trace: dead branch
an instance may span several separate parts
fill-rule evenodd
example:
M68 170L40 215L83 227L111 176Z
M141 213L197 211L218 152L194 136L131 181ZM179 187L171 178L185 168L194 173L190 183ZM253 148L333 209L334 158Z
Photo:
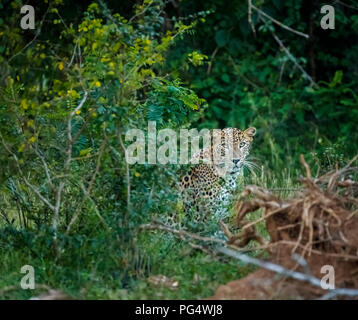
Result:
M249 14L251 10L251 8L258 12L259 14L267 18L284 29L306 38L308 39L309 37L309 35L293 29L290 27L277 20L270 16L266 13L260 9L253 5L251 0L249 0ZM249 22L251 19L251 13L250 15ZM250 26L252 23L251 21L251 23Z
M311 179L311 172L309 167L304 158L304 156L302 153L300 156L300 161L305 168L306 170L306 177L309 179Z
M252 10L253 6L252 4L252 0L248 0L248 22L251 28L255 38L256 38L256 31L254 25L252 21Z
M194 234L184 230L178 230L170 227L158 221L154 221L154 222L147 224L143 224L138 228L141 230L158 230L165 231L171 233L175 235L181 239L184 240L187 238L194 240L199 240L208 243L217 243L223 245L227 244L224 240L216 239L218 238L204 237L200 236L196 234Z
M158 230L171 233L183 240L188 241L189 239L194 240L199 240L209 244L217 243L221 245L214 248L215 252L221 253L239 260L247 264L252 264L288 278L306 282L316 287L321 288L321 281L310 274L307 263L302 256L295 255L294 259L301 265L305 267L306 273L297 272L297 271L290 270L278 264L261 260L238 252L237 248L230 247L225 246L225 241L216 238L199 236L184 230L178 230L167 226L157 221L152 223L141 225L139 230ZM346 288L337 288L330 291L333 296L345 296L354 297L358 296L358 290ZM190 246L208 253L208 248L198 244L189 242Z
M239 260L244 263L248 264L252 264L265 269L287 277L292 278L296 280L308 282L310 284L317 287L321 288L321 280L318 279L309 274L305 274L300 272L289 270L277 264L270 262L266 262L250 256L246 255L225 247L218 247L214 248L221 253ZM354 289L342 288L338 288L336 289L331 289L330 293L334 294L336 296L347 296L354 297L358 296L358 290Z
M348 164L341 169L336 168L322 177L312 178L310 168L301 154L300 160L306 172L306 177L300 179L303 188L289 199L282 199L263 188L252 185L245 187L233 209L237 212L236 225L242 231L237 235L231 236L228 242L236 253L255 250L269 250L271 262L275 263L288 270L296 271L295 269L300 266L306 268L298 260L294 266L290 258L295 251L303 260L306 256L308 264L317 277L320 271L320 266L328 264L333 266L338 273L336 280L342 288L346 283L350 283L350 287L354 288L358 286L357 278L350 276L357 269L358 257L358 239L356 235L358 228L357 212L358 204L355 190L357 182L353 180L353 176L344 179L347 172L353 173L358 171L358 167L350 167L358 159L357 155ZM251 248L244 247L251 235L257 234L255 229L257 224L264 221L270 237L270 242L262 245ZM246 215L263 208L263 215L254 221L250 222L245 221ZM318 291L308 293L311 289L298 286L306 294L316 296ZM339 296L342 290L323 298ZM244 279L241 284L245 287L246 283ZM236 282L227 286L237 286ZM272 288L276 288L278 284L274 283ZM293 284L287 283L286 288ZM219 295L225 295L221 290ZM250 199L246 199L249 195ZM246 230L248 234L244 234Z
M317 85L313 80L311 77L302 67L297 61L296 59L291 53L287 47L285 47L283 43L277 36L273 31L271 31L272 35L275 40L279 45L281 49L285 52L288 57L301 72L304 78L308 80L312 86L317 86Z
M302 67L297 61L296 59L291 53L288 48L285 47L283 43L277 36L274 31L270 30L271 33L276 42L278 43L281 49L285 52L288 57L301 72L302 73L304 78L305 78L309 81L312 86L317 86L317 85L313 80L311 77ZM290 28L287 26L274 19L253 5L251 5L253 9L254 9L260 13L259 18L259 19L265 23L267 23L267 21L263 16L284 28L290 31L305 37L308 38L310 37L307 35Z

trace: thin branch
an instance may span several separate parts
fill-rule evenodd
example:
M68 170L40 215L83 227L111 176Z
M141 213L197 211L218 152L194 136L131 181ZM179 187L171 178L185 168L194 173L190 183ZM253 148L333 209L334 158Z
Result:
M65 184L64 180L59 183L59 186L56 193L55 202L54 214L53 216L52 225L54 232L54 239L56 242L57 236L57 229L59 217L59 212L61 204L61 197L63 189L65 185Z
M279 213L283 210L287 209L288 205L286 204L282 204L280 207L263 216L256 220L244 225L242 228L242 230L248 229L249 228L255 225L260 222L265 220L271 216L275 214Z
M208 76L211 72L212 67L212 63L219 49L218 45L213 52L210 58L210 60L208 64L207 73Z
M5 221L10 225L12 224L12 220L11 222L10 220L6 212L7 211L4 211L1 207L0 209L0 214Z
M149 8L152 4L151 2L150 2L147 7L146 6L143 10L136 14L132 17L129 19L129 23L130 23L136 18L139 16L144 14Z
M42 26L47 15L48 11L50 7L50 5L49 5L43 16L42 21L41 19L40 25L33 39L28 43L19 51L15 54L9 58L8 62L10 62L17 56L32 44L37 38L40 34L41 32Z
M300 156L300 161L305 168L306 170L306 177L309 179L311 179L311 172L309 167L304 158L304 156L302 153Z
M100 214L93 200L90 195L90 193L94 184L95 180L100 168L101 159L103 155L107 140L103 140L101 145L98 154L97 162L95 171L93 174L88 187L87 190L82 182L80 186L84 193L85 197L86 198L90 200L94 207L95 211L97 215L106 227L107 227L108 230L109 228L105 221ZM66 229L66 236L70 232L72 225L75 223L79 216L81 212L82 207L84 203L84 198L78 207L77 205L77 211L75 215L72 218Z
M70 116L69 121L72 120L72 119L77 112L80 111L87 98L88 94L88 93L86 90L84 96L82 99L79 105L71 112ZM71 137L70 135L69 138L71 138ZM70 140L71 141L73 139L70 139Z
M86 101L88 94L86 90L84 96L77 107L70 113L68 120L67 130L68 142L68 148L66 152L67 156L64 166L64 174L67 176L70 172L70 167L72 159L72 151L74 142L72 136L72 120L75 114L80 111ZM65 184L65 179L59 182L59 186L57 190L56 197L56 204L54 210L54 214L52 224L54 231L54 239L56 242L57 233L57 229L59 217L59 212L61 204L62 191L63 191Z
M241 74L240 68L235 62L232 57L233 56L229 56L229 59L232 64L234 69L240 77L242 77L244 80L245 81L256 89L261 89L265 91L266 92L268 92L268 90L264 87L255 83L248 78L242 73Z
M87 189L87 193L90 194L91 191L97 175L99 171L101 163L101 159L103 155L106 145L107 141L108 140L104 139L101 144L99 151L99 156L98 154L97 162L96 166L95 171L89 183L89 185Z
M227 244L226 243L226 241L220 239L208 237L204 237L188 232L184 230L179 230L172 228L169 227L157 221L148 224L144 224L140 226L139 225L139 229L154 230L159 230L169 232L177 236L182 239L186 237L191 239L198 240L210 243L215 243L223 245Z
M255 38L256 38L256 31L254 25L252 21L252 10L253 6L252 4L252 0L248 0L248 22L251 28Z
M18 158L10 149L3 138L2 134L0 133L1 140L4 147L7 151L13 158L14 159L19 172L26 185L37 195L39 199L43 202L53 211L55 210L55 206L51 204L49 200L43 196L39 190L33 185L28 181L23 172L19 164L19 162Z
M343 173L357 160L358 160L358 154L352 158L346 165L346 166L339 170L338 170L333 174L332 175L329 180L328 185L327 187L328 191L332 191L335 186L335 185L337 182L337 177Z
M272 34L273 36L276 41L279 45L284 51L289 58L301 72L305 78L309 81L312 86L317 86L317 85L313 80L309 74L305 71L290 52L283 44L281 40L273 33Z
M118 30L117 24L118 22L112 15L106 4L105 5L104 1L100 0L99 3L102 6L104 15L115 24L115 25Z
M125 156L126 168L126 172L127 190L127 208L128 212L130 210L131 200L131 191L130 176L128 159L128 155L127 150L124 145L123 140L121 136L121 132L118 132L118 139L121 147L123 151Z
M285 29L296 34L306 38L308 39L309 37L309 35L296 30L291 28L290 27L275 19L270 16L266 13L260 9L258 8L249 1L249 6L260 14L267 18L276 24Z
M69 117L68 120L67 130L68 142L68 148L66 152L67 154L67 159L64 166L65 170L65 174L67 174L70 167L70 164L72 160L72 149L74 141L73 137L72 136L72 121L75 114L80 111L86 101L88 94L86 90L84 96L77 107L71 112Z
M358 7L355 7L342 2L343 1L336 0L338 1L336 1L331 5L334 5L336 3L341 4L341 5L351 9L356 10L358 11Z
M50 173L48 166L44 157L38 149L39 148L35 147L34 148L36 154L40 159L44 167L45 173L50 186L53 187L53 185Z
M94 201L90 195L88 191L89 190L84 187L83 183L81 183L81 188L83 191L85 196L92 204L96 214L99 218L103 224L105 226L107 230L110 230L110 228L104 219L99 212L97 208L97 206Z
M272 35L275 40L279 45L281 49L285 52L288 57L301 72L302 73L304 78L305 78L309 81L311 85L317 87L317 85L313 80L309 74L305 71L297 61L296 59L291 53L288 48L286 48L282 42L273 31L271 31ZM265 20L260 17L262 20L262 21L266 22L266 20Z
M286 61L283 61L282 66L281 64L279 79L278 84L279 84L281 83L284 72L285 67L286 63Z
M76 50L78 45L78 41L76 41L73 52L71 59L68 65L69 68L72 64L74 60L74 58L76 54Z

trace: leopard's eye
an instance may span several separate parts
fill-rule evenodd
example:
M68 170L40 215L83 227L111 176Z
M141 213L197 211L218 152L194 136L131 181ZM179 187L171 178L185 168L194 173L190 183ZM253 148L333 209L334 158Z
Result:
M242 148L246 145L246 142L240 142L239 147Z

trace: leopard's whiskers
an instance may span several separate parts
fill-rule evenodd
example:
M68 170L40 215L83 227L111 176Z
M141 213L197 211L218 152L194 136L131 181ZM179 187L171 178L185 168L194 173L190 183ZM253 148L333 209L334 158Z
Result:
M255 163L251 161L247 160L246 159L243 163L243 167L246 168L247 168L252 172L256 170L256 171L260 171L261 169L261 167Z

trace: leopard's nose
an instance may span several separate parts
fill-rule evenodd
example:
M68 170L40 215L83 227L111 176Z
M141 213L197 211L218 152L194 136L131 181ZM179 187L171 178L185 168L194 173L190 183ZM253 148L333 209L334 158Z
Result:
M234 159L233 161L235 165L241 160L239 159Z

